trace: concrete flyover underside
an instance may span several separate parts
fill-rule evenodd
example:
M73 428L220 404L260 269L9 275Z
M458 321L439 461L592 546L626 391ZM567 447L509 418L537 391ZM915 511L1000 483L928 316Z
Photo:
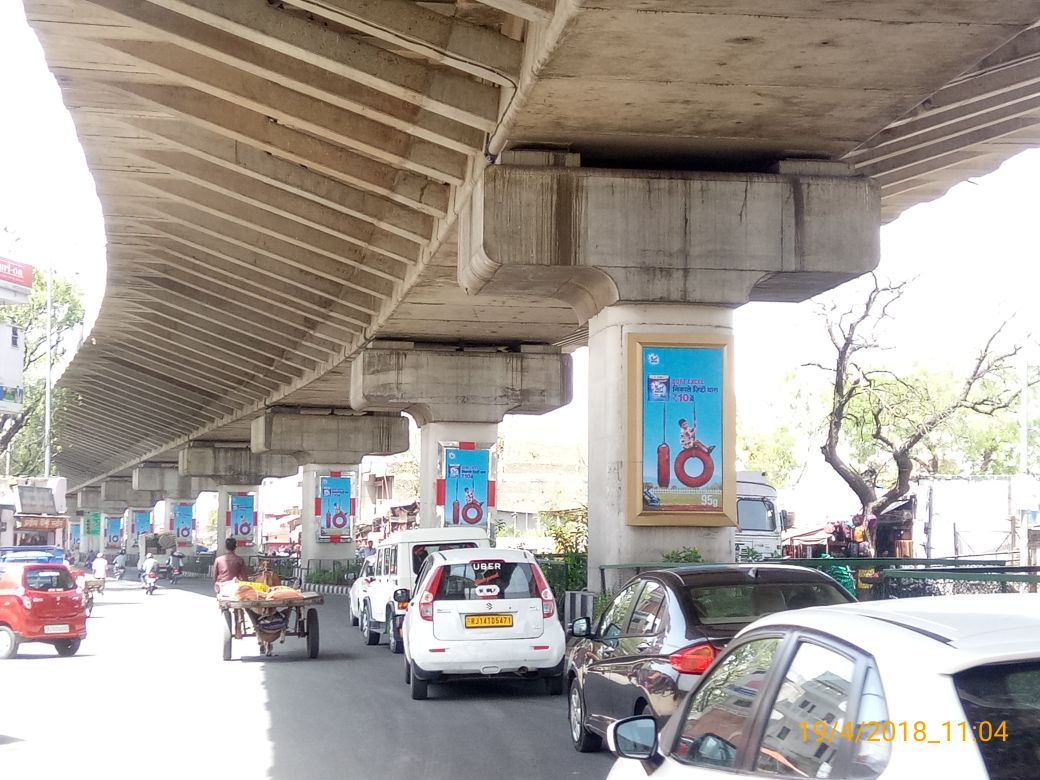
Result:
M71 393L58 461L72 488L128 473L141 462L170 463L188 441L248 443L251 421L267 407L349 407L351 361L373 338L518 350L525 344L580 344L588 312L534 291L468 294L458 282L458 218L489 164L520 148L571 152L584 168L767 173L782 158L841 160L878 183L884 221L1040 141L1040 5L1034 0L935 3L876 0L836 4L819 0L431 0L304 0L271 4L258 0L25 0L26 10L70 108L101 198L108 237L108 288L97 324L59 383ZM564 157L546 153L544 163L560 164Z

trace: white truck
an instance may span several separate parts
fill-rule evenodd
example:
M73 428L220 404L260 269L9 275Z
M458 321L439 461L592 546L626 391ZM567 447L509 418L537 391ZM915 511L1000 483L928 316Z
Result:
M754 471L739 471L736 476L737 508L738 527L735 532L734 559L738 562L781 557L781 539L783 531L793 519L777 508L777 490L767 483L765 473Z
M366 559L359 578L352 584L349 595L349 609L351 624L358 626L367 645L379 644L381 635L386 634L391 652L401 653L403 649L400 630L407 604L399 604L393 600L393 593L401 587L413 591L418 573L428 553L452 549L491 547L486 528L445 528L416 529L392 533L377 545L374 553Z

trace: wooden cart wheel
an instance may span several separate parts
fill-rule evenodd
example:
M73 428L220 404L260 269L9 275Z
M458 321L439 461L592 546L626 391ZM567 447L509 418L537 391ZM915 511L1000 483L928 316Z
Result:
M319 652L319 631L318 612L314 607L307 610L306 621L306 639L309 658L313 659L317 657Z
M232 626L233 618L231 610L223 610L224 625L223 630L223 661L230 661L232 656Z

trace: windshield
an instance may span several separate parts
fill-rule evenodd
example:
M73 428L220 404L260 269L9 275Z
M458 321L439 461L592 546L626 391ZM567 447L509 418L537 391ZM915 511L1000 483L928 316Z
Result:
M445 565L434 600L518 599L540 598L531 563L489 560Z
M1036 767L1040 757L1040 662L1028 661L977 667L954 675L954 683L968 722L951 724L953 738L970 740L977 745L992 780L1007 780L1036 776Z
M76 585L67 569L54 567L56 568L40 568L26 569L24 577L24 586L27 590L38 591L66 591L75 589Z
M747 583L743 584L693 587L687 588L687 593L694 611L703 625L735 624L747 624L762 616L783 610L845 603L849 600L838 586L825 583Z
M477 542L468 542L434 543L424 543L414 545L412 549L412 568L414 574L418 574L427 556L432 553L437 552L455 549L473 549L477 547Z
M738 526L741 531L776 531L775 507L771 501L765 499L749 498L738 498L737 504Z

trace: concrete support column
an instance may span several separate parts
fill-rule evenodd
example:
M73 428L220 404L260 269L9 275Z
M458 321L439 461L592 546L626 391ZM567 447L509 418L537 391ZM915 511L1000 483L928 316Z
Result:
M95 554L102 549L101 508L101 496L99 487L88 487L79 491L77 495L77 508L83 512L79 552L88 556Z
M252 494L254 501L253 508L254 516L249 519L252 524L252 534L247 537L240 537L239 545L236 550L240 557L247 559L258 554L259 531L257 527L260 510L259 501L259 489L258 484L244 485L219 485L217 491L217 548L216 552L218 556L223 554L226 539L235 533L234 524L240 519L232 515L232 500L234 496L241 494ZM249 538L251 543L242 543L241 538Z
M437 501L437 487L444 471L441 461L442 453L441 443L449 443L453 446L463 443L474 443L478 449L493 449L497 443L498 423L450 422L430 422L420 428L420 526L424 528L450 524L450 515L447 523ZM454 496L445 496L445 512L449 512ZM495 480L495 475L491 473L490 478Z
M625 474L627 455L624 423L635 400L628 398L626 335L640 333L723 336L732 335L733 310L727 307L657 304L609 306L589 321L589 387L595 389L589 393L589 485L589 586L599 590L601 564L660 561L666 552L687 546L697 548L706 561L727 562L733 560L733 527L635 526L626 524L627 506ZM614 590L632 571L606 572L607 590Z
M322 477L346 476L351 478L351 496L357 497L359 489L359 470L357 464L321 464L309 463L302 466L301 485L301 532L300 536L301 552L301 563L305 567L313 560L348 560L354 557L355 547L350 526L345 527L343 535L333 534L323 535L329 541L323 541L320 533L324 519L320 514L320 485Z

